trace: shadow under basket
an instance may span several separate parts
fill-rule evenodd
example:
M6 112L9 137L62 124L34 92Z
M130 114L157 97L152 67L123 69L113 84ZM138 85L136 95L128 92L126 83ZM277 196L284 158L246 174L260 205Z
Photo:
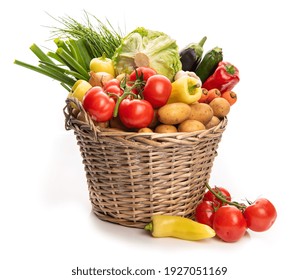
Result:
M217 148L227 124L227 118L223 119L217 126L207 130L185 133L146 133L126 132L100 128L94 124L90 117L84 110L81 103L70 97L64 110L67 130L74 130L83 160L87 180L90 199L94 214L100 219L121 225L138 228L142 228L151 220L151 216L156 214L177 215L194 219L195 208L202 198L205 191L205 185L209 179L214 159L217 154ZM72 115L71 102L74 102L84 116L86 121L81 121Z

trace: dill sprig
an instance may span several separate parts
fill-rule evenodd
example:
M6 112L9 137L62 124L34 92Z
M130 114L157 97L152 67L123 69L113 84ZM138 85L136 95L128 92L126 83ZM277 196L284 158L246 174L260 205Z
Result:
M88 50L91 57L99 57L105 54L107 58L111 58L114 54L116 49L121 43L123 35L121 30L114 28L110 22L106 18L106 24L95 16L90 14L85 11L84 13L85 17L85 22L81 23L75 19L69 16L63 17L53 18L63 26L61 27L49 27L53 30L51 32L54 37L67 38L79 39L84 40L86 49Z

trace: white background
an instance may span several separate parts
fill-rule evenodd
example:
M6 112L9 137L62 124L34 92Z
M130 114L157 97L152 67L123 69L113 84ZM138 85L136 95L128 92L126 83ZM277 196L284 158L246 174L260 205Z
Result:
M179 1L63 1L22 1L10 0L0 10L1 32L0 54L1 88L0 112L1 116L1 148L0 241L1 266L0 278L5 280L18 279L68 280L73 279L166 279L162 274L165 266L226 266L228 270L226 276L173 276L168 279L266 279L276 278L295 279L297 263L291 253L298 253L298 131L298 28L299 24L296 1ZM236 65L240 69L241 81L235 89L239 98L229 114L229 123L220 145L211 176L211 185L222 185L230 190L234 199L265 197L274 203L278 212L278 218L271 230L263 233L249 232L240 242L228 244L214 239L197 242L190 242L174 239L155 239L142 230L123 227L98 220L91 212L83 166L73 133L65 131L63 110L66 93L59 83L41 75L12 64L17 59L36 64L36 59L29 49L32 43L50 48L55 46L49 40L50 34L47 25L57 25L45 12L57 17L69 15L81 21L84 9L102 19L108 18L114 26L118 25L127 32L139 26L164 32L176 39L180 48L207 35L206 50L218 45L223 48L224 59ZM160 275L149 277L129 277L71 276L71 269L78 267L83 268L95 267L100 268L154 268L162 271Z

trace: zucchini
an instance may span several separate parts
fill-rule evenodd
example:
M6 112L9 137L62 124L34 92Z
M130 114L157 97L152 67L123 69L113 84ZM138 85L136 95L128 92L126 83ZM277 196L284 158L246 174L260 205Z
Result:
M206 53L199 65L197 67L195 71L195 72L202 82L203 84L207 79L207 78L213 74L217 67L219 62L223 61L223 57L222 48L216 47Z

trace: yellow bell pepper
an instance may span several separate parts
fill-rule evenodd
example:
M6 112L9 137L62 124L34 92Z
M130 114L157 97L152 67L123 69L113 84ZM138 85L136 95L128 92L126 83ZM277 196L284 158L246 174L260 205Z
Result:
M83 100L84 96L89 89L93 87L86 81L84 80L77 80L73 86L71 90L68 95L68 97L74 97L78 99L81 103ZM72 101L71 106L73 108L77 108L77 107Z
M215 232L210 226L203 224L199 223L188 218L177 216L160 215L156 215L152 217L151 222L145 226L145 230L151 231L152 236L157 237L173 237L186 240L190 240L194 241L209 238L215 237Z
M199 82L196 78L188 76L183 76L178 79L172 83L172 91L167 103L171 103L182 102L188 104L194 103L200 99L202 92L202 90Z
M113 61L104 55L101 57L97 58L93 58L90 62L90 71L95 72L105 72L111 74L114 78L115 76L115 72L113 62Z

